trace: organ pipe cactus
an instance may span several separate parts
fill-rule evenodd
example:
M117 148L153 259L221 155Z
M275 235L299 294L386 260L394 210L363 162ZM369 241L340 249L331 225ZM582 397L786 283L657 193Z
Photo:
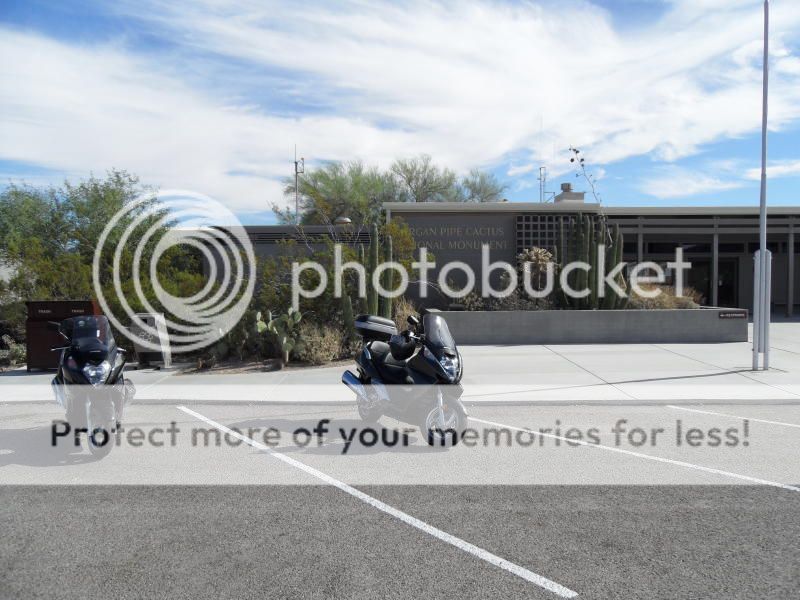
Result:
M373 275L377 267L379 259L379 237L377 225L373 224L371 228L370 237L369 258L366 273L368 281L367 284L367 312L372 315L377 315L379 308L379 299L378 292L373 283Z
M582 270L573 270L569 276L569 285L576 290L590 289L589 295L582 299L570 298L560 284L560 277L556 281L556 292L559 303L565 308L604 309L619 309L627 306L627 298L618 296L608 285L604 286L604 296L600 296L598 277L604 278L619 263L623 261L623 238L619 226L615 224L610 232L605 217L584 215L580 213L574 217L563 217L559 226L559 238L555 247L555 260L563 265L575 261L585 262L591 266L589 274ZM623 274L616 276L616 282L623 290L628 287ZM605 259L601 260L599 244L605 245Z
M382 317L392 319L392 298L385 296L381 296L379 300L380 308L379 312ZM394 271L390 269L385 269L382 274L382 285L384 289L389 291L394 289L394 283L393 279ZM393 260L392 237L387 235L384 241L384 261L388 263Z
M354 318L351 297L343 290L342 299L342 316L346 339L352 339L355 331Z
M377 288L374 284L374 274L380 261L391 262L393 258L393 243L390 235L386 235L381 239L377 225L373 224L370 231L370 244L365 253L364 247L360 247L359 259L365 268L366 290L367 295L363 312L373 315L378 315L388 318L392 318L392 312L393 304L392 299L379 294ZM380 279L380 285L386 290L394 290L394 271L387 269L382 272Z

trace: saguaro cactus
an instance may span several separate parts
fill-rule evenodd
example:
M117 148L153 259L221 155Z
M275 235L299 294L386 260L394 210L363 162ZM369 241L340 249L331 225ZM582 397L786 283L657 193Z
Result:
M379 259L379 235L377 225L373 224L371 227L370 238L371 239L369 251L369 263L367 268L368 286L367 312L372 315L377 315L379 307L378 302L379 298L377 290L373 284L373 275L377 267Z

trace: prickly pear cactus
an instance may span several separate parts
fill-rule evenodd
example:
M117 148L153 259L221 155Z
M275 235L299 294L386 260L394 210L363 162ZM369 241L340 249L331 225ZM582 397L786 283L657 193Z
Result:
M259 333L266 332L274 337L281 353L281 358L284 364L288 364L291 351L298 351L302 349L303 342L300 338L299 325L302 318L302 314L290 307L285 314L275 317L271 311L267 311L266 315L266 319L262 319L261 312L257 314L256 328Z

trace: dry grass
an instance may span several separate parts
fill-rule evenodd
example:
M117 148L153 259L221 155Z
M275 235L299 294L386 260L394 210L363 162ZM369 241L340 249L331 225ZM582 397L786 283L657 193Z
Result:
M407 318L411 315L418 316L418 311L412 302L404 297L400 297L396 302L394 308L394 320L399 332L407 329Z
M304 321L300 326L300 339L302 343L302 348L294 354L298 360L314 365L322 365L341 357L344 341L342 331L337 328L326 325L315 325Z
M657 296L653 298L649 298L637 295L632 289L628 308L645 310L662 309L695 309L700 307L704 301L704 297L695 289L688 287L683 288L683 296L676 296L675 289L671 286L661 286L653 284L641 284L640 287L644 290L651 290L660 289L661 293Z

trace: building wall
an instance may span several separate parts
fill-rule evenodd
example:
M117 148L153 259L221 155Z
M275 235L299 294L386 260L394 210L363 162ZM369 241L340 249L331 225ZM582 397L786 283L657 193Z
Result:
M758 245L758 214L754 208L628 208L610 207L602 210L612 224L617 223L623 232L625 245L624 261L638 263L640 235L642 240L642 259L665 263L674 259L674 246L679 244L685 248L685 257L695 265L690 276L691 281L706 297L706 305L712 305L713 240L716 232L719 241L718 270L724 286L720 286L717 305L752 309L753 263L752 253ZM491 261L514 263L517 252L534 244L550 248L558 236L559 219L573 218L578 214L599 215L602 211L598 205L569 203L562 204L499 203L495 204L389 204L385 206L388 219L401 219L410 227L418 248L425 246L438 265L458 260L469 265L476 274L476 284L480 285L482 244L489 244ZM352 244L369 244L369 233L365 227L305 227L301 230L291 226L256 226L245 228L258 257L274 256L286 253L288 248L312 250L325 249L329 240ZM786 308L789 277L788 273L789 231L795 230L794 308L800 308L800 209L783 207L770 210L768 241L773 251L772 301L774 309ZM446 307L449 301L429 285L425 305ZM448 279L455 289L464 285L465 277L455 270ZM409 292L412 297L421 298L422 294L419 284L412 283ZM438 267L429 273L429 280L435 284L438 274ZM285 240L294 240L294 246L285 246ZM499 271L493 277L497 283Z
M719 241L718 270L722 286L718 286L718 305L752 308L753 262L752 253L758 245L758 215L756 210L748 208L614 208L602 210L612 224L617 223L623 232L626 250L624 259L635 264L639 259L639 235L643 242L642 260L665 263L674 259L674 246L684 246L686 258L695 265L690 275L706 298L706 305L712 305L713 241L716 232ZM554 226L560 217L568 218L578 213L593 215L601 213L600 207L592 204L543 204L502 203L489 205L386 205L389 217L402 219L410 225L418 245L433 248L432 252L439 260L460 260L470 265L480 279L480 244L490 243L492 260L502 260L513 263L519 250L530 245L552 246ZM788 287L788 238L791 227L795 230L794 306L800 308L800 261L797 254L800 238L800 208L781 208L771 210L768 225L768 241L773 253L772 299L774 308L786 307Z

